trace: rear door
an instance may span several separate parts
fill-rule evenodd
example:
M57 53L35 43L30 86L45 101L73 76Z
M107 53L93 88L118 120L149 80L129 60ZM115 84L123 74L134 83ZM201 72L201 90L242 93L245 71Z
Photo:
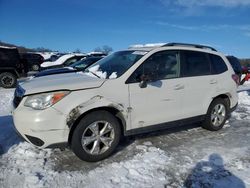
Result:
M206 114L208 106L216 92L217 85L218 81L216 75L212 74L212 67L210 61L209 54L203 52L195 51L190 51L186 50L181 52L181 62L182 64L181 75L185 80L185 96L183 102L183 118L188 118Z

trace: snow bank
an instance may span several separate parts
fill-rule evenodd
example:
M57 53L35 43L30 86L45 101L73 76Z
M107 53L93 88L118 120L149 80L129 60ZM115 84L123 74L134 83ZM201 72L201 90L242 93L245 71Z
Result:
M238 93L239 100L238 101L238 105L239 105L237 109L232 114L232 116L238 120L246 119L244 120L250 120L250 115L249 117L250 111L250 90L247 91L243 91Z
M8 115L11 114L12 106L12 102L14 93L14 89L4 89L0 88L0 116Z

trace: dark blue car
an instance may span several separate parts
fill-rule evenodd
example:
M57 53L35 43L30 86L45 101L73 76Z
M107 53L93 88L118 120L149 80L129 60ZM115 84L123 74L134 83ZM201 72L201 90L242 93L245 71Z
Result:
M73 72L84 71L85 69L99 60L103 58L102 56L95 56L91 57L87 57L81 60L74 63L67 67L57 68L50 69L44 70L35 74L34 76L37 77L45 76L55 74L71 73Z

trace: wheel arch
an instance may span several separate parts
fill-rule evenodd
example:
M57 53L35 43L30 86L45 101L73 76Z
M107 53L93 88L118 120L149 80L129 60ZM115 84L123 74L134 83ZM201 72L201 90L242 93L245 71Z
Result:
M208 112L209 108L213 102L214 100L218 99L222 99L226 100L226 101L228 105L228 111L230 108L231 103L230 100L230 94L221 94L219 95L218 95L212 98L212 99L208 105L207 108L206 115Z
M109 112L116 117L120 124L121 130L123 136L126 130L126 121L124 116L122 112L116 108L114 107L104 106L102 107L97 107L89 110L83 113L73 122L69 128L70 129L68 139L68 143L70 147L71 144L72 136L75 129L81 120L82 119L87 115L93 112L95 112L103 110Z
M216 99L220 98L226 100L227 104L228 104L228 108L230 108L231 103L230 100L230 96L232 95L228 94L221 94L217 96L213 98L213 99L210 104Z
M1 69L0 72L0 74L5 73L10 73L16 76L17 77L19 77L19 75L15 69Z

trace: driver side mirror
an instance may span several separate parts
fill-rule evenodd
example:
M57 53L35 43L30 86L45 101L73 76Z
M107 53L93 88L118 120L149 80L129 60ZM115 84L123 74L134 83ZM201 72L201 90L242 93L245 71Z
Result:
M147 86L147 81L142 81L139 83L139 87L142 88L146 88Z
M148 75L143 75L145 74L141 75L140 80L139 87L142 88L146 88L147 87L147 83L148 83L150 79Z

